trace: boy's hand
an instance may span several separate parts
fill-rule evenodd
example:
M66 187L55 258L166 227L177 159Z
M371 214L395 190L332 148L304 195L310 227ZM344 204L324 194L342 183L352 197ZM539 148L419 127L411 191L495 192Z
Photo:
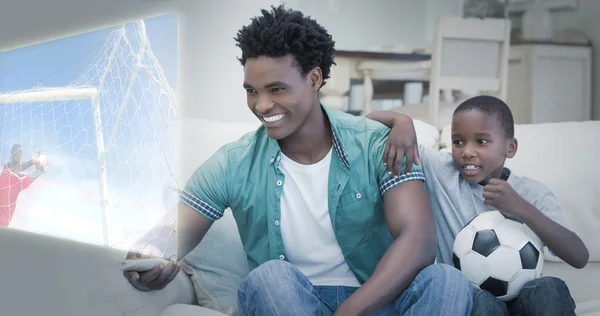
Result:
M484 188L483 197L486 204L496 208L496 209L509 215L520 216L518 208L515 207L516 203L521 197L506 181L492 177Z
M383 155L383 162L387 167L389 173L400 176L403 158L406 156L406 173L409 174L412 170L412 166L413 162L419 166L420 162L418 156L418 144L415 129L411 118L402 116L394 119L394 123L389 134L385 149Z

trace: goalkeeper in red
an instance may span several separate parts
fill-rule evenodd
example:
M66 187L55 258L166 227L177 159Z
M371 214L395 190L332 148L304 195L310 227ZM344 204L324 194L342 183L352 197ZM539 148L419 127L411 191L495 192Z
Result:
M22 147L18 144L14 144L11 150L10 162L4 165L0 174L0 227L8 227L15 211L18 197L21 191L28 188L35 179L45 172L45 167L40 164L40 159L41 153L36 154L36 156L25 162L22 161ZM36 171L33 175L24 175L19 173L35 165L37 166Z

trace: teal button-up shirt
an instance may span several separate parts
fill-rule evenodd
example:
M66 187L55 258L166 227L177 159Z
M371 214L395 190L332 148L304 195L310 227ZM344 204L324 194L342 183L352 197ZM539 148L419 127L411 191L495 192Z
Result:
M407 181L425 179L421 166L414 165L410 175L404 174L405 164L403 160L401 177L395 177L388 174L383 162L383 153L390 129L375 121L324 108L332 129L334 153L331 161L328 184L328 206L334 232L347 263L361 284L371 276L378 262L393 241L386 224L383 209L383 195L390 189ZM279 223L281 211L280 203L285 177L279 168L280 148L277 141L268 137L266 130L262 126L254 132L248 133L236 141L223 146L193 173L181 195L182 202L211 220L219 220L226 208L230 208L237 223L243 246L246 252L250 269L272 259L287 260Z

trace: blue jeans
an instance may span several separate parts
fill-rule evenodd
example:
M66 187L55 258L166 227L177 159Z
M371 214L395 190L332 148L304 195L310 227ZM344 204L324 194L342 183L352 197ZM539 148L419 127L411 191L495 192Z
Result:
M272 260L261 265L252 271L241 284L238 293L238 314L244 316L249 315L290 316L331 315L339 306L359 288L354 287L334 286L313 286L309 280L294 266L284 260ZM472 307L472 292L470 283L459 271L448 265L434 264L422 270L399 297L392 303L382 308L374 315L469 315Z
M481 315L492 316L496 315L507 316L513 315L517 316L566 316L575 315L575 303L565 282L557 278L548 276L532 280L525 284L518 296L513 300L505 303L494 296L489 292L481 290L476 287L473 291L473 304L472 315L477 316Z

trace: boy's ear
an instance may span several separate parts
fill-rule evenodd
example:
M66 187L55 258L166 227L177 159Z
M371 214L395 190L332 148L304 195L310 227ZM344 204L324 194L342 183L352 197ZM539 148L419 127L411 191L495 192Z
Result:
M509 142L508 145L506 157L509 158L513 158L515 155L517 151L518 147L518 142L516 138L512 138Z

